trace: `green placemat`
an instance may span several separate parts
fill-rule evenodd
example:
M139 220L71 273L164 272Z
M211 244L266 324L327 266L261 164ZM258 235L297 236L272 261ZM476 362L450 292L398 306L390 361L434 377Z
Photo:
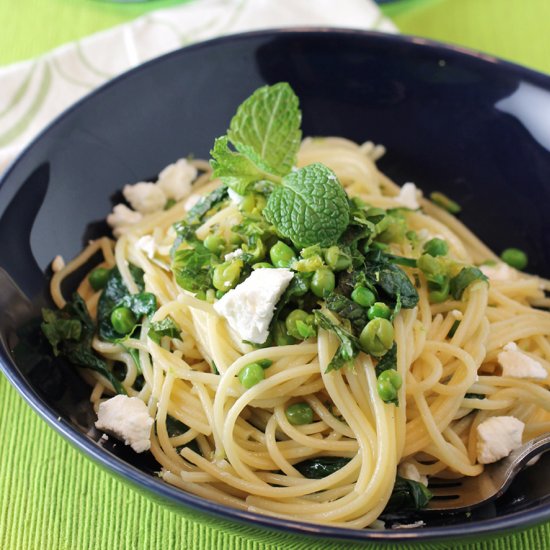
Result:
M325 550L357 547L349 544L331 544L210 521L196 521L169 510L119 482L78 453L34 414L0 374L0 549L31 550L193 549L302 550L321 547ZM385 8L402 32L448 41L479 49L550 73L550 0L403 0ZM112 4L91 0L0 0L0 20L3 24L0 36L0 65L32 57L66 42L131 19L149 10L176 4L175 0L159 0L134 4ZM424 545L423 548L451 548L461 550L550 549L550 523L484 542L460 544L458 540L439 545Z
M334 544L258 530L239 525L228 525L214 519L208 523L193 520L170 510L123 484L76 451L33 412L2 375L0 377L0 548L6 550L223 550L308 550L321 547L325 550L374 549L380 545ZM423 545L422 549L485 550L548 549L550 538L550 523L512 535L483 542L460 544L456 539L447 543ZM383 545L384 550L403 550L407 546Z

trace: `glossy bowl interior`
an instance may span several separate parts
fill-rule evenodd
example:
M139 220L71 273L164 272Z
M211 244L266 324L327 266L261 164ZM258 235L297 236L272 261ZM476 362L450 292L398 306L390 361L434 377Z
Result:
M186 494L151 475L157 466L150 456L137 455L122 445L100 445L87 398L90 390L73 371L53 372L16 365L10 351L15 341L15 331L45 300L50 261L58 254L71 259L89 239L108 232L104 220L123 184L154 177L167 164L190 153L206 159L214 138L223 134L237 105L260 85L288 80L301 99L304 135L341 135L358 141L369 140L386 145L388 152L379 165L398 182L413 181L427 193L441 189L463 205L462 219L496 251L513 245L528 251L531 271L550 277L550 227L546 210L550 202L550 78L508 63L418 39L355 31L270 31L231 36L195 45L159 58L117 78L67 111L32 143L4 175L0 189L0 307L1 367L9 379L41 416L82 451L118 476L190 515L215 515L227 530L236 522L321 537L354 540L422 540L485 535L550 519L550 504L540 477L550 461L544 459L526 471L503 498L467 517L446 515L423 518L428 526L418 530L359 531L300 523L238 511Z

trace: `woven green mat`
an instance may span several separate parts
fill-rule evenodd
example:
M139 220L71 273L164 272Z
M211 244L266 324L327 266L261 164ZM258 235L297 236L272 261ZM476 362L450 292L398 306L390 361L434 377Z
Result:
M0 374L0 550L61 550L186 549L199 550L222 549L256 550L273 549L289 550L355 548L359 546L344 544L331 544L212 521L197 521L169 510L121 483L78 453L33 413ZM385 8L402 32L448 41L482 50L550 73L550 0L403 0ZM111 4L95 0L0 0L0 65L32 57L58 45L133 18L149 10L175 4L175 0L159 0L137 4ZM550 523L483 542L461 543L455 540L441 545L425 545L421 548L451 548L459 550L534 550L550 548ZM373 544L360 548L375 548ZM396 547L383 545L386 550Z

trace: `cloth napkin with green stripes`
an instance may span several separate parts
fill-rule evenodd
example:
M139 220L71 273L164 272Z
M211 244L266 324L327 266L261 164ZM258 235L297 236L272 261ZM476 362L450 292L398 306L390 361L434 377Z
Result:
M195 42L227 34L269 28L298 26L347 27L395 32L395 26L384 17L372 0L215 0L197 0L175 7L151 12L131 22L66 45L36 59L0 68L0 172L30 140L54 118L77 100L111 78L156 56Z

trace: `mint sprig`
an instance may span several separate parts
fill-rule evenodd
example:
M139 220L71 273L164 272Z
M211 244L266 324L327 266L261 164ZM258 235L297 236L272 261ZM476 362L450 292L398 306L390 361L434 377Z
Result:
M238 151L247 157L263 171L276 175L283 176L287 174L295 164L296 156L301 140L301 115L298 98L288 83L283 82L270 86L265 86L258 89L246 100L239 107L236 114L231 120L228 137Z
M297 97L288 83L281 83L260 88L241 104L231 122L227 135L217 139L211 152L213 175L219 178L232 189L240 194L245 194L252 183L264 180L280 183L282 176L288 174L295 163L301 139L301 114Z
M269 198L263 213L267 220L274 225L278 232L283 236L290 239L296 247L301 248L318 244L322 247L327 247L335 244L348 225L350 209L346 194L333 171L318 162L295 171L283 178L282 185L275 188Z

